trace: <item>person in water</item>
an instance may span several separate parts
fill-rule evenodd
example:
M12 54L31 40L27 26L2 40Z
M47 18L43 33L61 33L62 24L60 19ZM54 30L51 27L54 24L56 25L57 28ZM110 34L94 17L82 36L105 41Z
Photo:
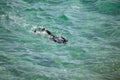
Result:
M34 30L34 33L39 33L43 32L48 34L50 39L51 40L58 43L65 43L69 41L65 38L61 36L58 37L53 35L51 32L43 27L44 28L39 28Z

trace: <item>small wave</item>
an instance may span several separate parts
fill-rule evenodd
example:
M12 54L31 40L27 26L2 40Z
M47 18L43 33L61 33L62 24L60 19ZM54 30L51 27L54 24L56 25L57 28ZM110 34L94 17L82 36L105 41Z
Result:
M119 15L120 13L120 4L119 6L120 2L119 0L81 0L82 3L83 1L83 5L89 10L96 11L100 13L112 15Z
M41 8L28 8L26 9L24 10L26 11L45 11Z
M32 4L33 3L37 3L41 1L39 0L22 0L25 2Z
M118 14L116 15L120 14L120 2L119 2L116 0L117 1L113 0L108 1L110 0L102 1L103 0L98 0L95 4L95 6L99 12L109 14L114 14L112 15Z
M59 17L60 18L64 20L69 20L69 18L65 15L64 14Z

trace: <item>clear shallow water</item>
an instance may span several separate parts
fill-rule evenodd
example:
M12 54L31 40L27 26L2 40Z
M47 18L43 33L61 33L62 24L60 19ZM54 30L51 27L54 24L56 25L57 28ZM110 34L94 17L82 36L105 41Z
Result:
M120 1L118 0L73 0L28 0L0 0L0 80L119 80L120 78L120 14ZM37 35L33 33L34 28L39 28L37 27L44 26L52 32L57 35L61 34L68 38L69 42L66 44L58 44L50 41L46 35Z

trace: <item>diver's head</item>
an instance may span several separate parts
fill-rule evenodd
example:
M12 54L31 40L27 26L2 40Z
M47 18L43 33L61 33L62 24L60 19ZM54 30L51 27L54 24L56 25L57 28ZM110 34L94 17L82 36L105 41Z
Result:
M46 30L43 26L42 28L38 28L40 32L41 31L45 31Z
M41 32L47 30L43 27L42 28L38 28L34 30L36 31L40 31Z
M38 34L45 33L46 33L46 30L43 26L42 28L38 28L34 30L34 33Z
M43 26L43 28L41 28L41 31L45 31L46 30Z

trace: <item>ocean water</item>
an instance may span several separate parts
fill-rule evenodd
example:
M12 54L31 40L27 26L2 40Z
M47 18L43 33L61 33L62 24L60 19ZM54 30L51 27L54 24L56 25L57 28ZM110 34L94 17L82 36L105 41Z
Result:
M0 80L120 80L120 0L0 0ZM59 44L49 40L47 35L37 35L33 33L34 29L44 26L49 30L56 35L60 35L65 36L69 41L65 44Z

